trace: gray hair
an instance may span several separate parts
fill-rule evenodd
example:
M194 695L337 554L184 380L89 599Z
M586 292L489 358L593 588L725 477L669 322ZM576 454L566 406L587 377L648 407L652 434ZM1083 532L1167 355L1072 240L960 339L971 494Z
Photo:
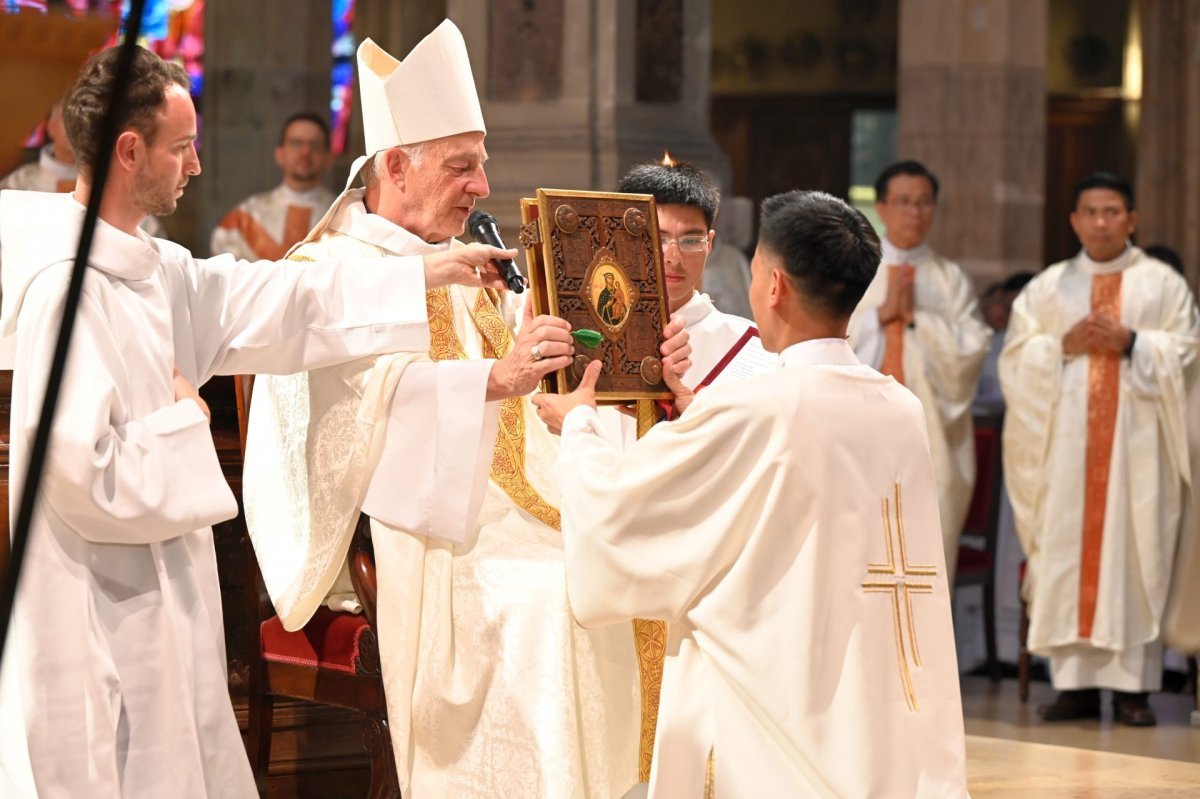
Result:
M394 149L399 149L407 158L412 166L418 167L422 164L427 142L418 142L410 145L400 145L395 148L390 148L382 150L371 157L364 166L361 172L365 186L372 187L381 183L385 174L385 159L380 157Z

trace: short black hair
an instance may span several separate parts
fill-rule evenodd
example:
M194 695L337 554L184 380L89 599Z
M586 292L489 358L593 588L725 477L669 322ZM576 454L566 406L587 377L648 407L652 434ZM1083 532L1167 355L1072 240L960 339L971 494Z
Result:
M309 122L318 126L323 132L327 149L331 143L331 131L328 122L320 115L316 113L308 111L303 111L293 114L287 118L280 129L279 138L279 146L285 145L287 130L293 123L301 121Z
M1126 206L1126 211L1132 211L1135 207L1133 190L1131 184L1125 179L1114 174L1102 171L1096 171L1091 173L1078 183L1074 190L1072 209L1077 208L1083 192L1093 189L1105 189L1114 191L1123 196Z
M937 177L920 162L913 160L903 160L890 165L881 172L875 182L876 202L886 202L889 181L899 175L905 175L923 177L927 179L931 186L935 203L939 193L940 185Z
M1144 248L1144 252L1149 256L1155 259L1167 264L1180 274L1185 274L1184 261L1178 252L1169 246L1162 244L1155 244Z
M707 227L711 230L719 207L720 193L713 179L703 171L688 162L677 161L670 165L654 162L648 162L634 166L619 182L619 191L623 193L646 194L653 195L657 205L671 204L698 208L704 215Z
M845 318L851 315L874 277L880 262L880 243L877 235L864 215L843 201L824 192L795 190L766 198L761 207L759 244L779 256L798 291L814 308L832 317Z

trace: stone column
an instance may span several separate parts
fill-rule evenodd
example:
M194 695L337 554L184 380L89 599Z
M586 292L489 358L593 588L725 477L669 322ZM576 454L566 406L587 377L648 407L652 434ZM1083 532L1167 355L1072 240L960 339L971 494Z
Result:
M1194 289L1200 288L1200 114L1200 0L1139 0L1137 7L1142 29L1143 84L1137 154L1137 201L1139 212L1138 242L1142 244L1164 243L1178 251L1184 260L1188 280Z
M941 179L941 191L931 245L959 262L981 287L1014 271L1041 269L1045 168L1046 110L1045 74L1048 16L1047 0L900 0L898 105L899 115L898 155L922 161Z
M513 0L446 0L447 15L464 31L488 127L489 177L493 196L481 204L496 216L513 240L519 217L518 200L541 188L614 190L621 175L636 162L661 158L664 149L714 172L723 185L728 185L729 161L712 139L708 125L711 23L711 4L702 0Z
M291 0L257 0L251 4L240 0L209 0L206 6L205 83L200 111L202 118L201 160L203 171L185 197L191 195L193 228L176 235L198 254L208 254L208 238L214 225L229 208L250 194L273 187L281 178L273 157L280 126L294 112L309 110L328 116L330 107L332 14L330 2L295 2Z

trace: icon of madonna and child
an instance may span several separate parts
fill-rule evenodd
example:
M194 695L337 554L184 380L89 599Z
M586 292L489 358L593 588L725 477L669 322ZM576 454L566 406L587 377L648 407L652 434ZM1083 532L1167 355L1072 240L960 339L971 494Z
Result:
M624 276L612 269L599 268L592 279L593 290L591 295L595 298L595 309L601 321L612 328L617 328L622 325L629 311L628 291L624 283Z

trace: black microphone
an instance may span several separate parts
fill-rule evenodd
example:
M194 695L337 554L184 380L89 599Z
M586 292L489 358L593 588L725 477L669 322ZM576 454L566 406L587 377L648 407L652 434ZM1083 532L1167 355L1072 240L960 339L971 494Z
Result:
M502 249L507 249L501 239L495 218L489 213L477 209L471 212L468 221L468 228L474 240L479 243ZM512 259L495 259L501 275L510 289L515 293L523 293L528 283Z

